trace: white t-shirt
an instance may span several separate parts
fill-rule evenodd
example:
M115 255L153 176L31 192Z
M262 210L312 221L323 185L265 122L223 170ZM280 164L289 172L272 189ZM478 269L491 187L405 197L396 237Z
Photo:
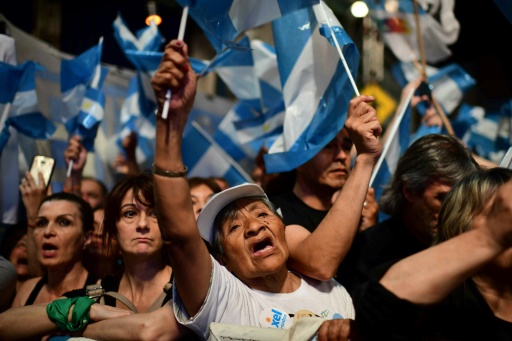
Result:
M294 318L309 316L316 316L328 319L345 318L354 319L355 315L352 299L344 287L333 279L324 282L301 276L301 285L295 292L280 294L259 291L248 287L212 258L213 264L212 277L208 294L199 312L195 316L190 317L183 306L175 285L173 287L173 300L175 316L179 322L191 329L198 335L204 335L206 340L209 335L209 324L212 322L251 326L277 328L289 328Z

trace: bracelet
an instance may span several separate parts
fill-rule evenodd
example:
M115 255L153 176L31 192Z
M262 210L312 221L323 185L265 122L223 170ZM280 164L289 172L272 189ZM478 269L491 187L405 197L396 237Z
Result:
M179 172L174 172L166 170L161 169L156 167L154 163L152 165L152 170L153 174L159 175L161 176L174 178L181 177L186 177L188 170L187 166L184 166L184 170Z
M57 325L58 329L63 331L74 332L83 330L91 320L90 315L90 308L96 301L86 296L84 297L78 297L63 299L57 299L47 305L46 309L49 319ZM69 310L74 304L74 308L72 312L72 320L68 323L68 318Z

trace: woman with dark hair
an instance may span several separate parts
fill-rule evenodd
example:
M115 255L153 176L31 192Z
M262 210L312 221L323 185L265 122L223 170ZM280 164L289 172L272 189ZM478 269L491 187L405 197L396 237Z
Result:
M68 193L61 192L45 197L40 204L35 225L28 226L33 232L38 260L46 270L46 274L42 277L38 277L27 280L20 288L13 302L13 307L49 302L61 296L64 292L83 287L86 285L95 283L97 279L89 273L82 263L82 254L88 240L88 233L93 229L93 213L90 205L78 196Z

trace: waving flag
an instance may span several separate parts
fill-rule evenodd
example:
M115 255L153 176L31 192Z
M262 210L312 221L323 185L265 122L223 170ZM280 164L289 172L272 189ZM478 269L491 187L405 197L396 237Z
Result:
M402 0L394 2L398 7L388 11L386 8L386 2L375 0L364 0L370 10L370 15L376 22L386 44L397 58L405 62L415 61L420 61L420 57L414 9L414 5L412 0ZM453 14L454 3L443 1L441 6L431 6L437 13L427 13L420 5L418 8L420 27L424 48L426 61L430 63L436 63L445 60L452 55L448 45L455 43L457 41L460 29L460 25ZM439 17L440 21L436 21L435 17Z
M101 90L104 81L108 72L108 68L101 67L102 40L98 45L91 48L72 60L62 60L61 65L61 92L63 97L63 101L69 110L63 116L63 120L70 135L79 134L82 138L82 142L85 148L89 151L94 151L94 140L96 136L97 130L103 118L105 98Z
M119 45L125 55L136 68L137 73L130 82L128 95L123 104L121 110L121 121L122 127L117 142L120 151L124 153L121 143L123 138L135 131L137 139L136 158L138 163L144 163L154 158L155 121L154 112L156 108L156 101L151 84L151 79L156 71L161 61L163 53L158 51L162 44L163 38L154 22L148 27L140 30L134 36L130 31L119 14L113 24L114 34Z
M432 86L432 93L435 99L439 102L445 113L450 114L459 106L463 98L464 94L476 84L475 80L461 67L457 64L453 63L438 69L433 67L427 67L426 71L429 82ZM395 64L392 68L392 73L399 84L403 87L409 82L419 77L419 73L412 63L402 63ZM421 109L418 110L422 113Z
M212 137L199 126L196 122L192 122L192 128L183 137L182 147L183 149L183 160L189 169L188 173L190 177L196 176L205 177L215 176L216 177L222 177L229 182L231 186L237 185L246 182L253 182L250 176L214 141Z
M245 30L270 22L286 14L302 8L317 4L320 0L263 0L255 1L233 0L177 0L181 6L189 6L189 14L201 28L212 45L219 54L224 47L245 48L234 42L236 37Z
M9 126L13 127L19 132L32 138L39 139L48 139L55 132L56 128L38 109L35 85L35 80L36 62L28 61L17 67L6 63L0 62L0 111L2 114L1 120L2 130L0 136L0 153L10 137Z
M147 27L137 31L136 36L129 30L119 13L113 24L114 35L119 45L129 60L130 56L126 55L126 51L132 50L139 51L158 51L164 40L158 29L157 25L152 21L150 25Z
M349 102L354 92L350 81L337 51L321 33L323 18L319 6L324 6L328 13L328 19L337 32L337 38L353 77L356 78L359 60L359 54L357 48L330 10L325 4L321 3L310 8L294 12L273 22L273 31L280 77L283 90L283 96L286 110L284 121L283 134L278 137L264 157L267 173L283 172L292 170L306 162L319 152L342 128L346 118Z

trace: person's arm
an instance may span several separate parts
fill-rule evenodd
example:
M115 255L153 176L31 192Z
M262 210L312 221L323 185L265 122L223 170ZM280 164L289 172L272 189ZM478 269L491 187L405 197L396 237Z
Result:
M23 203L26 210L27 222L27 264L30 277L38 277L44 275L44 270L37 258L35 241L34 236L34 230L37 220L37 216L40 204L47 195L47 189L44 182L42 173L38 173L39 180L37 186L31 174L27 171L19 187Z
M65 192L73 193L81 197L81 186L82 174L86 163L87 155L87 151L82 144L80 136L74 135L69 141L68 148L64 151L64 156L67 167L69 167L69 163L72 161L73 163L70 176L66 178L63 191Z
M128 170L127 175L130 176L136 175L140 173L139 167L137 163L136 156L137 138L136 134L133 132L128 135L122 140L122 147L124 148L126 155L126 165Z
M433 304L439 302L444 298L465 280L476 272L488 262L512 246L512 179L499 189L490 212L484 223L474 226L472 230L457 236L449 240L406 258L393 265L380 280L381 285L400 298L418 304Z
M349 250L359 227L363 205L368 191L371 174L375 164L379 158L382 148L378 139L382 129L376 115L375 109L368 104L374 100L371 96L362 95L351 99L345 127L358 152L354 167L332 207L314 232L308 236L304 233L296 234L297 226L289 225L286 229L286 237L290 252L289 266L302 274L321 280L328 280L334 276L341 262Z
M194 334L191 330L179 324L175 319L171 301L162 307L150 313L140 313L89 324L83 333L83 337L100 340L119 340L128 341L147 340L149 341L182 339L189 335Z
M154 178L155 190L155 197L159 226L162 233L162 238L169 242L165 245L169 251L177 290L188 314L193 317L199 310L202 305L208 291L212 269L212 262L208 251L199 233L194 215L188 182L186 176L171 177L155 174ZM153 78L152 83L158 104L156 128L156 143L154 167L158 169L173 172L182 172L185 167L182 158L182 134L196 94L196 76L189 62L187 46L182 41L173 40L166 46L162 62ZM166 93L169 88L172 93L167 119L162 118L162 114Z
M18 340L25 340L29 339L40 340L44 336L58 331L56 324L49 319L46 310L47 304L37 304L35 305L23 306L10 309L0 314L0 339L13 341ZM116 318L132 314L131 311L120 309L99 304L93 304L90 309L90 315L91 321L99 321Z

